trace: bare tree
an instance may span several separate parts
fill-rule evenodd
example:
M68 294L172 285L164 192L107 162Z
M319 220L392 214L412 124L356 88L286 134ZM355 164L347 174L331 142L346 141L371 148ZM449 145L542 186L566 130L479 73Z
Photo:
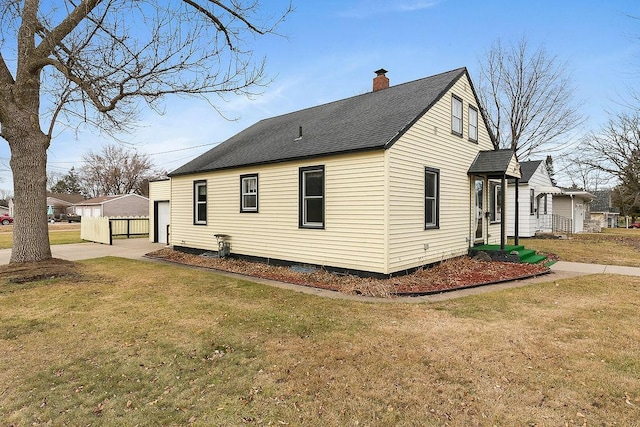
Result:
M614 178L618 184L616 188L620 200L624 205L620 205L623 211L640 207L640 113L634 112L632 113L620 113L610 119L601 131L593 133L586 138L581 146L582 162L589 167L602 172Z
M609 174L586 163L586 158L582 152L577 153L573 152L559 157L562 165L563 176L571 183L572 187L583 189L589 191L596 191L609 187L613 181L613 177Z
M612 204L620 209L620 212L624 218L631 216L634 221L640 212L640 193L621 185L619 185L612 190Z
M490 127L496 137L495 148L511 148L519 159L528 158L534 154L546 155L551 151L559 150L567 141L563 138L584 121L578 114L578 104L573 95L574 91L564 63L559 62L557 58L548 54L544 47L532 49L526 39L522 38L517 44L505 46L499 41L493 44L489 51L480 59L479 97L488 118Z
M48 170L46 175L47 177L47 191L49 191L54 192L53 187L62 179L64 174L62 172L56 171Z
M51 257L48 237L46 203L46 171L47 149L51 143L55 126L93 125L108 133L131 129L143 104L159 110L159 102L166 94L202 96L252 93L265 82L264 60L255 60L246 43L258 36L273 33L276 25L291 11L291 4L284 5L281 16L262 17L259 0L244 2L233 0L180 0L169 2L158 0L65 0L41 2L37 0L0 0L0 135L10 145L15 197L15 222L11 263L43 260Z
M4 189L0 189L0 206L3 206L8 207L9 205L9 201L12 197L12 193L9 191Z
M153 164L147 155L128 150L118 145L107 145L99 152L89 152L82 157L83 165L80 171L80 178L82 182L82 187L87 190L89 196L94 197L106 195L134 194L142 194L144 182L158 174L153 171Z

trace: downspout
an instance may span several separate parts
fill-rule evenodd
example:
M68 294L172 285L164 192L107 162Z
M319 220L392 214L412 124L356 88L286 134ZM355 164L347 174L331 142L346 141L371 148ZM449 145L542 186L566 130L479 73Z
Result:
M575 210L574 203L574 195L572 194L570 194L571 202L571 210L572 228L572 234L575 234L575 219L574 208Z
M516 246L519 245L519 178L515 177L515 212L514 235L514 242Z
M505 204L506 198L506 175L504 174L502 175L500 192L501 194L501 237L500 250L503 251L505 250L506 240L506 211L505 207L506 203Z

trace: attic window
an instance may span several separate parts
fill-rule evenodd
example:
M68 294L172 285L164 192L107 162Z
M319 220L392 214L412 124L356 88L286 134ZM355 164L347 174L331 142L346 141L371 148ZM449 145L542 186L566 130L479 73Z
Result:
M478 111L474 106L469 105L468 118L469 123L468 124L468 137L470 141L474 142L478 142Z
M463 130L463 114L462 116L463 104L462 99L456 96L457 95L452 95L452 133L459 136L462 136Z

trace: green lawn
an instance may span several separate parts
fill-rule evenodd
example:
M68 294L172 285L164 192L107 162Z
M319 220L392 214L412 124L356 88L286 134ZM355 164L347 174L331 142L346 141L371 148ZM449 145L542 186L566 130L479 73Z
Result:
M65 244L78 243L82 243L83 241L80 237L80 228L72 230L61 230L49 231L49 237L51 245ZM2 232L0 235L0 249L4 249L11 248L13 243L13 236L11 232Z
M566 240L531 238L521 238L519 243L527 248L549 253L557 254L564 261L604 264L640 267L640 229L603 229L602 233L586 234L577 234Z
M637 425L640 418L640 278L617 276L588 276L430 304L368 303L322 298L257 284L191 268L114 258L78 262L80 276L22 284L0 280L0 417L3 425L50 425L339 426L480 426Z

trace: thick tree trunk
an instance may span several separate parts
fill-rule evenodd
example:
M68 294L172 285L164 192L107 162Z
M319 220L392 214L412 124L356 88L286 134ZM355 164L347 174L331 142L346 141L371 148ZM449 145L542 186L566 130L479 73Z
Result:
M9 140L11 148L11 158L10 162L13 176L14 188L14 221L12 253L10 263L40 261L52 258L49 244L46 198L46 148L49 144L48 137L33 126L18 126L23 132L6 132L12 135Z

